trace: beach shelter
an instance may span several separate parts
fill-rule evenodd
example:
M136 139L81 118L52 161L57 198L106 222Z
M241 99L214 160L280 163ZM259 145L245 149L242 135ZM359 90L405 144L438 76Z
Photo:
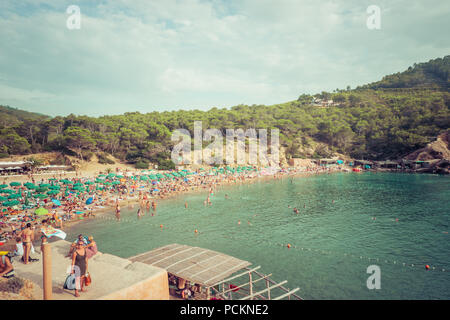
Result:
M41 207L35 210L35 214L39 216L46 215L48 214L48 210L44 208Z
M44 199L48 197L46 194L34 194L33 197L36 198Z
M20 204L20 201L16 200L13 200L11 201L2 202L4 203L2 205L6 207L10 207Z

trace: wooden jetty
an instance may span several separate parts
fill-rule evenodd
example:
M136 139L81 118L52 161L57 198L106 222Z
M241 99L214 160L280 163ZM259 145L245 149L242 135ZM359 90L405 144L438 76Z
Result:
M212 298L230 300L236 298L244 300L270 300L289 299L302 300L302 298L295 294L300 288L296 288L291 291L283 286L287 281L277 283L270 278L271 274L267 275L262 274L257 271L261 266L249 268L251 263L222 253L207 249L185 245L176 244L171 244L128 258L133 262L140 262L165 269L169 275L184 279L190 282L201 286L202 291L196 298L209 300ZM237 283L238 279L244 277L248 277L248 281L242 284L236 285L231 284L231 281ZM273 297L273 293L275 289L283 291L281 295ZM256 283L261 283L262 280L265 285L262 289L261 287L256 291ZM243 271L237 274L238 271Z

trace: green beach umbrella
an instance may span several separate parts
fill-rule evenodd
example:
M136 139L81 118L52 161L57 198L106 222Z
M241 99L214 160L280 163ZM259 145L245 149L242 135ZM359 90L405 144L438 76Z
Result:
M61 187L57 185L53 185L49 187L49 189L54 190L60 190Z
M0 191L2 193L7 193L12 194L10 193L15 193L15 191L11 189L3 189L1 190Z
M48 195L55 195L59 194L59 191L53 190L52 191L48 191L47 194Z
M21 197L21 195L16 193L14 194L12 194L8 196L8 198L9 200L13 199L17 199Z
M4 189L5 188L9 186L6 184L1 184L0 187L0 189Z
M40 184L39 187L46 188L50 187L51 185L52 184L44 183L42 184Z
M8 200L8 198L3 196L0 196L0 201L4 201Z
M36 198L44 199L48 197L46 194L34 194L33 197Z
M39 193L43 192L46 192L48 189L48 187L40 187L36 189L36 192L41 192Z
M23 185L19 182L11 182L10 185L11 187L15 187Z
M2 204L3 206L10 207L20 204L20 202L16 200L11 200L13 201L7 201Z
M48 210L44 208L41 207L35 210L35 214L39 216L43 215L47 215L48 214Z

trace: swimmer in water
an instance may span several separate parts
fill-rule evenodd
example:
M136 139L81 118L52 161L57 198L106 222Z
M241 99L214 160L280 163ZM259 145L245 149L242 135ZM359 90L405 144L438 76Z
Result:
M295 207L293 211L297 214L299 214L299 210L296 208Z
M185 200L185 208L188 208L188 204Z

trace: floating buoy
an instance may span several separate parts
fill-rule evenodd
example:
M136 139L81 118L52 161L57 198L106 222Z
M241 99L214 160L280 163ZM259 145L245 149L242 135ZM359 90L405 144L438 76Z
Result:
M238 225L242 224L241 223L240 219L238 222Z
M195 233L198 233L198 231L199 230L195 229Z
M427 265L425 266L426 270L429 270L431 268L429 267L431 266Z
M163 225L161 223L160 228L163 228Z
M289 244L287 244L287 248L291 248L291 245Z

